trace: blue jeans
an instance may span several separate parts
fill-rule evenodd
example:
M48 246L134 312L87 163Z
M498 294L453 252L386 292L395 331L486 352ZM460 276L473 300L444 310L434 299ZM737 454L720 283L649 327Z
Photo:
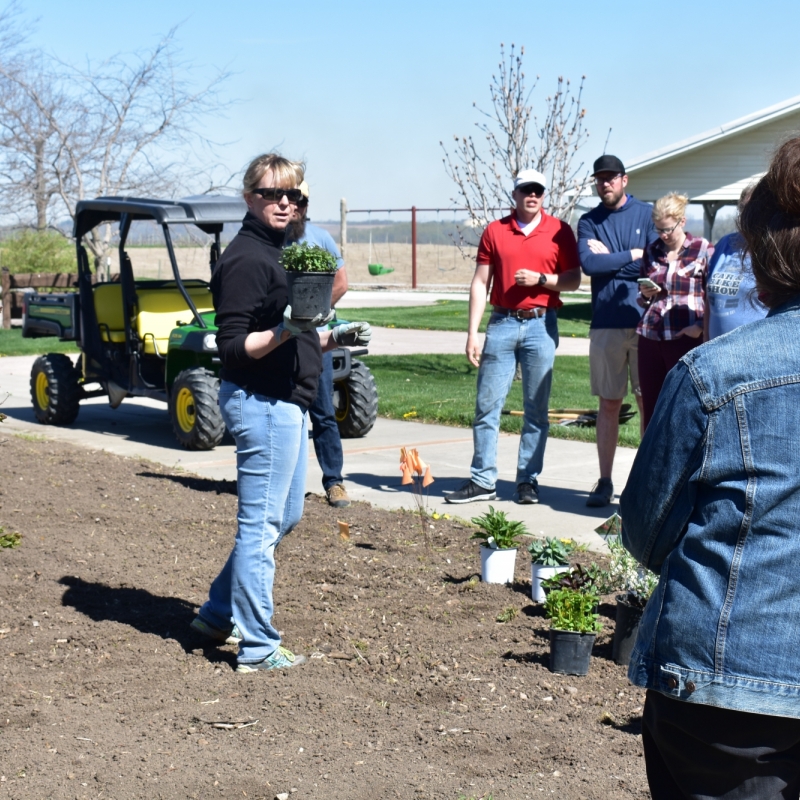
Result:
M223 380L220 388L219 401L223 418L236 443L238 495L237 532L233 549L224 567L212 584L208 600L200 610L201 617L223 630L235 622L242 636L238 658L238 663L256 663L270 655L281 643L280 635L272 625L273 603L272 594L275 569L274 551L281 539L300 521L303 511L308 447L307 416L300 406L256 394L249 394L234 384Z
M558 342L557 316L555 310L548 310L544 317L522 320L492 312L487 329L478 375L475 419L473 425L474 452L471 467L471 480L485 489L494 490L497 479L497 448L501 412L512 383L517 363L521 364L524 418L518 456L516 483L535 483L542 469L545 447L549 428L548 409L555 352Z
M322 359L323 368L319 380L317 395L309 410L309 415L312 427L312 438L317 459L323 474L322 479L323 488L326 492L333 485L342 483L343 453L338 426L336 422L332 396L333 390L333 353L324 353Z

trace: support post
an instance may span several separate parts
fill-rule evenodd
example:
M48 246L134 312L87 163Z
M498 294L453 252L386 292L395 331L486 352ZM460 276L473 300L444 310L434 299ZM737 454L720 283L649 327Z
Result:
M340 249L343 260L346 262L346 257L347 227L347 204L345 198L341 198L340 203Z
M704 238L710 242L712 241L713 228L717 211L725 204L722 202L708 202L703 203L704 215Z
M417 289L417 240L416 207L412 205L411 212L411 228L412 254L412 289Z

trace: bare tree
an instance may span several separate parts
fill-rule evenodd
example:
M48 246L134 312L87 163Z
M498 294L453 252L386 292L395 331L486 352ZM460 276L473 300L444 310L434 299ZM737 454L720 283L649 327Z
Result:
M585 75L581 79L577 93L573 93L569 80L559 76L555 93L545 99L543 117L536 114L530 98L538 84L539 78L527 90L523 68L524 47L517 54L513 43L507 58L503 44L497 73L493 75L490 85L491 111L485 111L472 103L484 119L475 123L482 135L476 140L472 135L454 136L455 145L452 153L440 142L445 154L443 161L447 173L456 184L459 196L452 201L467 208L470 226L481 230L492 220L505 215L513 204L511 193L514 178L521 170L533 168L543 173L548 179L546 202L548 213L568 222L591 178L576 154L589 136L584 127L585 111L581 104Z
M190 187L199 192L210 188L213 163L199 167L201 150L207 153L213 143L201 133L205 118L226 108L218 93L227 76L223 73L196 89L189 80L191 65L179 61L174 28L151 50L130 55L117 55L101 63L80 68L27 51L4 60L0 51L0 192L5 208L16 206L18 216L34 211L38 229L52 224L55 218L74 217L79 200L104 195L175 197ZM104 226L88 235L86 243L98 264L110 250L112 234L110 226Z

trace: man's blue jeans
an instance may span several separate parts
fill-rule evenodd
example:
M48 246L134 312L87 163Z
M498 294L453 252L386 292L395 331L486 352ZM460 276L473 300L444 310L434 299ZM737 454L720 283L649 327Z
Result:
M270 655L282 642L277 631L272 625L273 603L272 597L275 568L274 552L277 544L300 521L303 511L308 448L307 415L300 406L256 394L249 394L232 383L222 381L219 394L220 407L226 426L236 441L238 497L237 532L233 549L224 567L212 584L208 600L200 610L200 616L223 630L235 623L242 635L238 663L256 663Z
M548 310L544 317L527 320L521 320L494 312L491 316L487 329L478 375L475 419L473 426L474 452L471 468L471 480L485 489L494 490L497 479L497 448L501 412L512 383L517 362L521 365L522 377L524 419L518 456L516 483L535 483L542 469L546 442L549 429L548 411L555 351L558 344L557 316L555 310Z
M332 353L324 353L322 358L323 368L319 379L317 395L308 412L312 426L312 438L317 459L323 474L322 479L323 489L327 492L333 485L342 483L343 453L333 402L333 360Z

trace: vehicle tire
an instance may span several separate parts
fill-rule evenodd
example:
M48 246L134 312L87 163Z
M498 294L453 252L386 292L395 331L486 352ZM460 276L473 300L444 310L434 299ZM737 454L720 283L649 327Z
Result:
M350 375L343 380L334 383L334 405L337 424L341 438L359 438L365 436L373 427L377 418L378 404L378 396L374 378L367 366L357 359L352 359Z
M211 450L223 439L225 427L219 408L218 398L220 381L212 372L203 368L192 368L179 373L172 387L169 403L169 411L176 437L183 447L190 450Z
M67 355L56 353L49 353L36 359L32 367L30 383L31 397L35 415L39 423L54 425L70 425L78 415L81 396L80 373Z

